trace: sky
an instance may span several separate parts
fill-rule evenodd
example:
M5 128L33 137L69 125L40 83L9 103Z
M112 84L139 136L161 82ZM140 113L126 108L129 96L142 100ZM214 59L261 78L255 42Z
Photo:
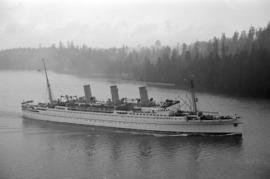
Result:
M90 47L99 48L120 47L124 45L135 47L139 45L144 46L149 46L154 44L156 40L160 40L163 45L175 46L178 43L189 43L199 40L205 40L207 41L215 36L219 37L224 32L227 36L231 36L234 31L248 30L251 25L257 28L266 26L270 20L270 1L264 0L112 0L21 0L0 0L0 49L4 49L22 47L38 47L40 43L43 46L58 45L59 41L65 42L72 41L77 45L85 44Z

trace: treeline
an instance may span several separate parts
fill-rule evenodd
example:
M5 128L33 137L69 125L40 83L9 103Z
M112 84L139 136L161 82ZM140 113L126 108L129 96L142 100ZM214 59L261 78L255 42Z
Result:
M136 55L132 54L128 55L127 59L123 61L113 61L111 67L114 72L124 72L133 76L133 78L145 81L164 82L174 83L182 87L187 85L184 79L188 79L192 75L195 79L197 88L206 91L220 92L224 93L240 95L253 96L270 97L270 23L268 27L256 29L250 26L249 31L235 32L232 37L228 37L223 33L220 38L215 37L207 42L203 41L198 41L189 45L183 44L173 48L167 47L159 47L158 42L156 48L148 49L148 52L144 59L143 63L137 64L133 62ZM153 60L153 57L157 57L157 60Z
M270 23L267 27L256 29L250 26L249 31L235 32L232 37L228 37L224 34L219 37L215 37L207 42L205 41L198 41L191 44L178 44L174 47L162 46L161 42L157 41L150 47L144 47L130 48L126 46L119 48L100 49L87 47L86 45L79 46L75 46L73 42L54 44L49 47L29 48L20 48L4 50L0 51L0 69L14 69L35 70L41 68L41 58L45 58L49 69L57 72L88 76L94 75L123 78L146 81L174 83L181 87L187 86L184 79L188 79L192 74L196 82L196 87L202 90L241 95L270 97Z

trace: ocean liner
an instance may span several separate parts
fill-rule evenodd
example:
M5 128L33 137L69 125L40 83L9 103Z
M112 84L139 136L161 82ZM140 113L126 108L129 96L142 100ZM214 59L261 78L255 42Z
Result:
M238 116L223 116L216 112L203 112L198 110L196 104L198 100L195 93L193 79L190 80L190 93L191 101L190 110L182 110L180 104L183 102L176 100L166 100L160 104L156 104L153 99L149 99L146 87L139 87L140 98L135 100L130 100L126 98L119 99L118 90L117 86L110 86L112 98L105 102L101 102L92 96L90 85L84 85L84 92L85 96L81 97L71 96L66 95L61 97L56 100L53 99L51 88L44 60L43 62L47 86L49 103L36 103L32 100L24 101L21 104L23 116L25 118L37 120L46 121L85 125L132 130L163 133L180 133L196 135L203 135L207 134L214 135L242 135L242 124L240 121Z

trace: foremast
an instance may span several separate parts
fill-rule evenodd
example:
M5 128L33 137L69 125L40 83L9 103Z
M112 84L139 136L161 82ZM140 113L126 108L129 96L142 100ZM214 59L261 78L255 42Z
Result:
M46 79L47 85L48 95L50 104L54 103L53 102L53 100L51 88L48 77L46 68L45 61L43 58L42 60L44 67Z

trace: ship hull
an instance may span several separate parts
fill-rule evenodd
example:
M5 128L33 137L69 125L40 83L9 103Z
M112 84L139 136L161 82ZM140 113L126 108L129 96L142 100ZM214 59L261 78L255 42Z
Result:
M227 120L188 120L184 117L175 117L163 116L132 114L99 113L97 112L88 112L65 110L52 109L40 110L29 110L25 109L27 110L23 110L23 116L24 118L37 120L64 123L94 126L122 129L153 132L166 133L184 133L197 135L208 134L223 134L242 135L242 125L237 119Z

